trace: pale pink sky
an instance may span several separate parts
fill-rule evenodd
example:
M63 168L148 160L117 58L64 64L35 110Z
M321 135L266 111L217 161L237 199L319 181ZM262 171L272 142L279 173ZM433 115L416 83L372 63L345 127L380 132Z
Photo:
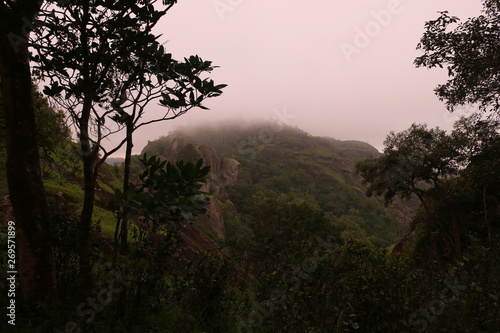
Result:
M414 122L425 122L449 130L456 116L450 116L432 91L436 85L445 82L447 73L443 70L416 69L412 62L421 53L415 49L423 32L424 22L438 17L438 11L446 10L464 20L480 14L481 0L270 0L180 0L164 18L157 31L161 34L167 50L177 58L195 54L220 66L211 76L216 82L229 84L222 96L206 102L211 111L194 110L176 120L152 125L141 130L136 135L134 153L139 153L148 140L154 140L180 125L232 118L253 119L270 119L279 114L288 122L314 135L328 136L343 140L355 139L367 142L381 150L386 136L391 130L398 131L406 129ZM153 104L151 112L159 108Z

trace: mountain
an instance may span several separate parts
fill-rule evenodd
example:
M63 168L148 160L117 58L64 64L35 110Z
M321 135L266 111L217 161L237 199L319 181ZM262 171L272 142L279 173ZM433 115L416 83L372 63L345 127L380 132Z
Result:
M365 197L365 187L356 173L354 165L359 160L380 154L374 147L360 141L342 141L330 138L312 136L297 128L278 126L267 122L247 123L224 123L182 128L156 140L148 142L141 154L157 155L169 160L183 159L193 162L201 158L212 168L204 189L212 194L208 215L197 222L200 227L222 241L239 237L230 230L249 230L255 221L255 197L273 198L282 197L284 201L304 203L325 214L330 222L338 228L345 239L366 239L378 246L388 246L394 243L407 227L412 213L412 207L399 202L388 210L379 199ZM255 230L250 230L249 235L255 234Z
M125 159L122 157L109 157L106 159L106 163L110 165L113 165L123 163Z

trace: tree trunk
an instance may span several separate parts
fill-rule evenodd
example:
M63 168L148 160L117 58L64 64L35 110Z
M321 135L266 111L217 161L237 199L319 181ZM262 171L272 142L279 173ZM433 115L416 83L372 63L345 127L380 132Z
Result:
M29 62L26 22L31 22L39 9L40 3L35 1L17 1L10 10L3 3L0 7L3 29L0 33L0 83L5 114L7 159L6 168L10 199L14 212L16 227L16 239L19 256L16 261L19 265L19 274L21 297L25 300L41 300L45 299L56 300L57 296L55 265L52 240L51 219L41 174L40 161L36 133L36 128L32 92L32 83Z
M124 193L129 190L130 184L130 173L131 157L133 145L132 134L133 136L133 126L132 119L129 119L127 123L126 132L126 140L127 138L126 147L126 152L124 164L124 172L123 191ZM121 233L121 253L126 253L128 249L128 213L126 208L122 208Z
M80 279L80 292L82 296L88 296L91 291L92 285L92 268L90 254L90 237L93 211L94 207L95 184L92 159L88 157L84 157L83 167L84 177L84 199L83 206L78 227L78 249L79 257Z
M94 168L96 163L97 153L91 143L88 132L91 103L89 97L84 102L81 119L79 119L80 123L80 146L83 162L84 188L84 200L78 228L78 246L80 277L80 293L82 297L86 297L90 294L92 287L92 270L90 250L90 235L95 199L95 188L97 180Z

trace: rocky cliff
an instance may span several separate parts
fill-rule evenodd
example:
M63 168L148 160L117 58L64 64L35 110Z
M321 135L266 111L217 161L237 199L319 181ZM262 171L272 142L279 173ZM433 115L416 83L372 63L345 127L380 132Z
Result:
M201 217L196 221L196 225L202 230L220 239L224 239L226 235L226 230L224 222L224 216L223 203L225 210L230 209L232 214L237 214L237 211L233 204L228 200L228 195L225 189L226 185L234 184L238 182L238 178L240 171L240 165L235 159L223 158L212 148L208 146L199 144L193 144L182 138L175 138L172 140L165 141L164 153L167 158L175 160L185 160L193 163L200 159L203 159L204 166L210 166L210 171L201 190L209 194L210 202L207 208L207 215ZM143 152L148 152L148 147L146 146Z

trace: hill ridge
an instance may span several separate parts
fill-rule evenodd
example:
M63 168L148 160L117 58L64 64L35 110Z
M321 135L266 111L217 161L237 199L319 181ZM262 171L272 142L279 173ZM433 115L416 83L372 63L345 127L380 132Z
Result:
M218 125L211 124L180 128L156 140L149 141L140 154L157 155L169 160L188 157L188 159L202 158L214 161L219 165L223 159L235 161L238 165L238 176L229 183L224 181L224 173L219 170L210 176L213 193L227 193L227 197L217 198L220 210L222 202L230 202L235 208L238 222L246 227L251 219L249 201L254 194L263 193L271 197L286 195L289 200L303 200L329 214L333 223L343 231L346 238L365 237L378 246L388 246L394 243L407 227L412 213L412 209L402 204L386 209L380 199L365 197L366 189L354 168L355 163L364 158L381 155L377 149L366 143L354 140L343 141L331 138L313 136L295 127L281 126L268 122L234 125L226 123ZM185 151L179 154L179 142L184 149L192 149L191 156ZM229 218L219 213L218 218Z

